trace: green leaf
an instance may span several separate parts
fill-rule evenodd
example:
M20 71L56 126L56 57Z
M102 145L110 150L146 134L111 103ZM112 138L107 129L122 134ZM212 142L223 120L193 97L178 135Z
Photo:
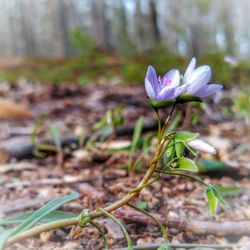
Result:
M196 162L197 166L198 164L199 172L202 173L206 173L214 171L220 171L226 172L231 170L231 169L228 165L221 161L212 159L208 160L197 159Z
M173 156L175 148L175 145L174 140L171 140L168 145L168 146L166 150L167 157L169 157Z
M11 235L12 231L13 230L8 230L0 232L0 250L3 250L6 242Z
M53 140L57 148L57 149L61 150L60 134L60 129L58 125L51 125L50 128L50 133Z
M141 136L143 125L143 119L141 116L136 122L133 134L132 142L131 147L131 151L134 152L137 147L139 141Z
M221 196L237 196L243 193L244 191L244 189L239 187L233 186L219 186L219 187L217 186L218 191L223 195Z
M106 121L107 125L111 126L113 123L113 119L112 110L108 110L110 111L107 111L106 116Z
M176 131L175 138L174 136L176 142L187 142L193 140L199 136L199 134L198 133L194 133L187 131L178 131L177 133Z
M211 217L212 216L215 214L217 208L218 202L218 201L213 192L209 187L206 192L207 199L209 204L209 209Z
M219 191L215 186L211 185L210 184L210 189L211 189L214 195L220 204L226 207L227 207L229 206L227 202L225 201L223 197Z
M128 168L128 172L130 172L131 169L133 164L133 159L132 154L136 149L139 143L142 131L143 125L143 119L141 116L136 122L133 134L131 146L130 151L130 156Z
M107 125L106 116L106 114L104 117L94 124L93 129L96 130L97 130Z
M117 127L122 125L124 121L122 114L122 112L124 108L124 106L122 105L120 105L114 109L113 114L113 126Z
M122 116L115 116L113 119L113 125L116 127L121 126L123 124L124 120Z
M70 201L77 199L79 196L80 195L76 192L71 192L70 194L65 196L54 199L50 201L42 207L36 211L20 225L15 229L11 235L12 236L16 235L17 234L30 228L51 212L62 206L64 204Z
M175 100L165 101L156 101L152 99L149 99L149 102L152 107L157 110L158 109L165 108L174 104L175 102Z
M79 214L69 213L64 212L62 211L56 210L51 212L41 219L40 221L46 223L62 219L66 219L75 217ZM35 211L30 211L22 214L17 215L8 217L9 218L1 219L0 221L0 225L20 224L27 220L33 213L34 215Z
M218 190L214 185L209 185L206 192L207 198L209 203L209 207L210 213L212 216L215 214L218 203L219 203L223 206L227 207L229 206L227 202L224 199Z
M185 145L183 143L179 142L175 143L175 149L177 157L181 158L183 155L185 149Z
M148 203L145 201L140 201L142 202L138 202L136 205L136 207L138 207L140 209L146 210L148 206Z
M148 151L149 151L152 145L152 143L151 142L154 137L155 133L154 135L154 131L153 133L150 133L143 137L142 140L142 147L143 155L148 155Z
M169 250L170 248L169 249L169 244L168 243L163 243L159 248L158 246L157 250Z
M177 98L177 103L181 103L194 102L202 102L202 99L196 96L186 95L188 94L183 94Z
M187 171L196 172L198 171L198 167L196 165L194 161L188 158L182 157L177 160L178 166L175 170Z
M139 161L137 165L136 163L135 170L136 174L137 173L141 171L143 169L143 165L144 166L142 161Z
M102 130L102 132L99 138L100 143L101 142L105 141L108 137L112 135L113 130L111 126L105 126Z

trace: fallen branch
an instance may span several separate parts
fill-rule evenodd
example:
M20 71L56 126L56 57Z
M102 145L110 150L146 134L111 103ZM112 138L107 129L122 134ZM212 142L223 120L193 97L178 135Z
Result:
M184 218L163 217L163 216L155 213L151 213L155 218L159 220L162 224L170 228L176 228L181 231L190 231L198 235L205 235L209 234L218 236L235 235L250 235L250 221L245 221L225 222L221 223L206 221L202 221ZM124 220L126 222L134 222L152 225L154 222L144 215L140 213L130 210L126 210L120 209L115 212L117 217Z
M178 248L191 249L195 248L204 249L212 248L210 249L233 249L236 247L240 247L240 246L233 244L225 244L221 245L215 244L201 244L183 243L169 243L169 247L172 248ZM153 243L149 244L145 244L134 246L133 245L133 250L154 250L159 249L159 247L163 244L157 243ZM128 248L122 248L119 250L128 250Z
M14 171L19 171L28 170L32 170L36 169L36 165L33 164L28 162L20 162L18 163L13 163L1 165L0 170L0 174L9 173L7 172Z
M57 144L52 140L51 139L42 141L37 143L25 142L24 144L23 139L22 139L19 144L15 139L12 144L11 140L8 144L8 140L7 142L1 143L0 149L4 150L9 156L11 158L15 158L19 160L29 158L35 157L33 153L35 148L39 144L44 144L53 145ZM79 137L77 136L71 135L73 136L66 136L61 138L60 143L62 147L65 147L73 144L79 147ZM127 127L120 127L115 130L115 135L117 136L130 135L132 134L134 130L134 126L129 126ZM156 129L158 125L154 122L155 123L145 124L143 128L143 132L152 131ZM90 135L86 136L84 140L84 144L90 139Z
M33 181L24 181L9 183L5 184L4 187L6 189L18 188L25 187L41 186L56 185L68 185L76 183L88 182L96 179L90 178L86 178L71 176L67 176L63 178L46 178Z

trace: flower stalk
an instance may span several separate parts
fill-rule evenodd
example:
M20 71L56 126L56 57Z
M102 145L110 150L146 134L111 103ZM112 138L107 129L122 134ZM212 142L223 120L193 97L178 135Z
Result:
M153 179L152 183L150 181L150 179L154 173L161 155L162 148L165 143L160 143L156 149L155 156L150 165L147 171L138 186L131 190L134 191L129 193L124 197L106 207L100 211L100 209L92 212L88 214L88 219L91 221L102 216L103 216L103 210L107 211L109 213L131 202L138 194L141 190L154 182L160 178L156 176L156 179ZM36 236L43 232L45 232L59 228L64 227L75 225L79 224L79 217L74 218L59 220L54 222L48 223L34 227L9 239L6 244L6 247L14 244L25 239ZM170 117L173 112L174 108L172 108L171 112L166 121L165 124L168 124ZM162 134L163 127L159 136L159 140L162 141L163 133Z
M213 196L212 199L220 202L225 205L226 203L215 188L195 176L179 171L197 171L198 169L192 160L184 157L185 151L187 149L195 154L196 150L211 153L216 153L215 149L206 143L196 138L198 134L182 131L173 132L166 135L166 131L177 104L182 103L199 100L212 94L223 87L220 85L212 84L208 84L211 76L211 71L209 66L203 66L195 69L195 59L192 59L183 77L180 75L179 71L175 69L168 72L161 78L157 78L156 72L152 66L149 66L145 81L145 88L149 97L149 101L156 114L158 125L158 142L153 159L150 164L144 176L138 185L130 190L127 195L104 208L98 208L94 211L89 213L88 210L84 210L78 217L67 219L63 219L40 225L34 227L9 238L4 246L8 247L22 240L39 235L40 233L60 228L75 225L84 226L91 224L99 230L105 242L105 247L107 246L104 233L100 226L93 221L104 215L114 220L122 229L128 244L128 249L132 249L132 242L123 224L110 213L115 210L126 205L130 206L135 209L138 209L129 203L138 196L142 190L158 180L163 174L177 175L190 178L204 185ZM167 107L172 106L169 114L163 126L162 126L159 112L159 108ZM143 212L160 225L165 239L168 245L167 235L165 229L158 221L145 211ZM161 169L157 169L159 163L165 156L167 159L167 163L165 167ZM170 144L173 150L169 158L166 153ZM141 155L136 162L140 159Z

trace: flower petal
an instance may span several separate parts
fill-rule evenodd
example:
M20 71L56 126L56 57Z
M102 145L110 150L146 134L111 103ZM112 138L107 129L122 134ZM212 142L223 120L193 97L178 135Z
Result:
M188 146L190 146L192 148L201 152L209 153L214 154L216 154L216 149L214 147L207 143L199 139L194 139L194 140L187 142Z
M162 89L166 87L173 88L177 88L180 84L180 78L181 78L179 70L175 69L173 69L169 71L163 76L162 81ZM169 84L166 84L164 85L165 82L169 82Z
M218 84L208 84L204 86L203 86L194 93L194 95L199 97L201 98L205 98L213 94L218 91L220 91L223 87L222 85Z
M171 88L175 88L179 86L180 82L180 74L178 70L177 69L173 69L169 71L163 76L162 80L162 84L165 84L163 83L165 82L169 82L169 85L167 85ZM166 87L163 85L162 88Z
M185 84L181 86L176 89L174 95L175 98L182 94L188 89L189 85L190 84Z
M184 74L184 79L183 77L184 82L187 82L194 70L196 65L196 58L193 57L188 66Z
M191 94L195 92L202 86L203 86L209 82L211 77L211 69L209 66L205 65L204 66L198 67L198 68L194 70L187 83L191 84L190 85L188 92Z
M158 99L161 100L165 100L165 101L174 99L175 97L175 95L174 94L180 83L180 74L178 70L176 69L172 69L174 70L171 70L165 74L162 80L162 84L161 88L162 88L158 95ZM170 82L166 84L165 83L165 82Z
M146 80L148 80L150 82L155 93L157 92L158 87L159 83L158 85L158 80L156 72L153 66L150 65L148 68L146 75L145 81Z
M175 98L174 95L175 89L173 88L166 87L162 89L158 95L157 98L160 101L166 101L171 100Z
M152 82L149 82L146 78L145 81L145 87L147 94L149 98L155 100L156 98L156 94L151 83Z

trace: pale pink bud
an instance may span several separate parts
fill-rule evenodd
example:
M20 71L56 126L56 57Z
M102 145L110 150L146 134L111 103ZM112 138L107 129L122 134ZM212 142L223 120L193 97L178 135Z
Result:
M214 147L207 143L199 139L194 139L194 140L187 142L188 146L189 146L194 149L201 152L207 153L216 154L216 149Z

